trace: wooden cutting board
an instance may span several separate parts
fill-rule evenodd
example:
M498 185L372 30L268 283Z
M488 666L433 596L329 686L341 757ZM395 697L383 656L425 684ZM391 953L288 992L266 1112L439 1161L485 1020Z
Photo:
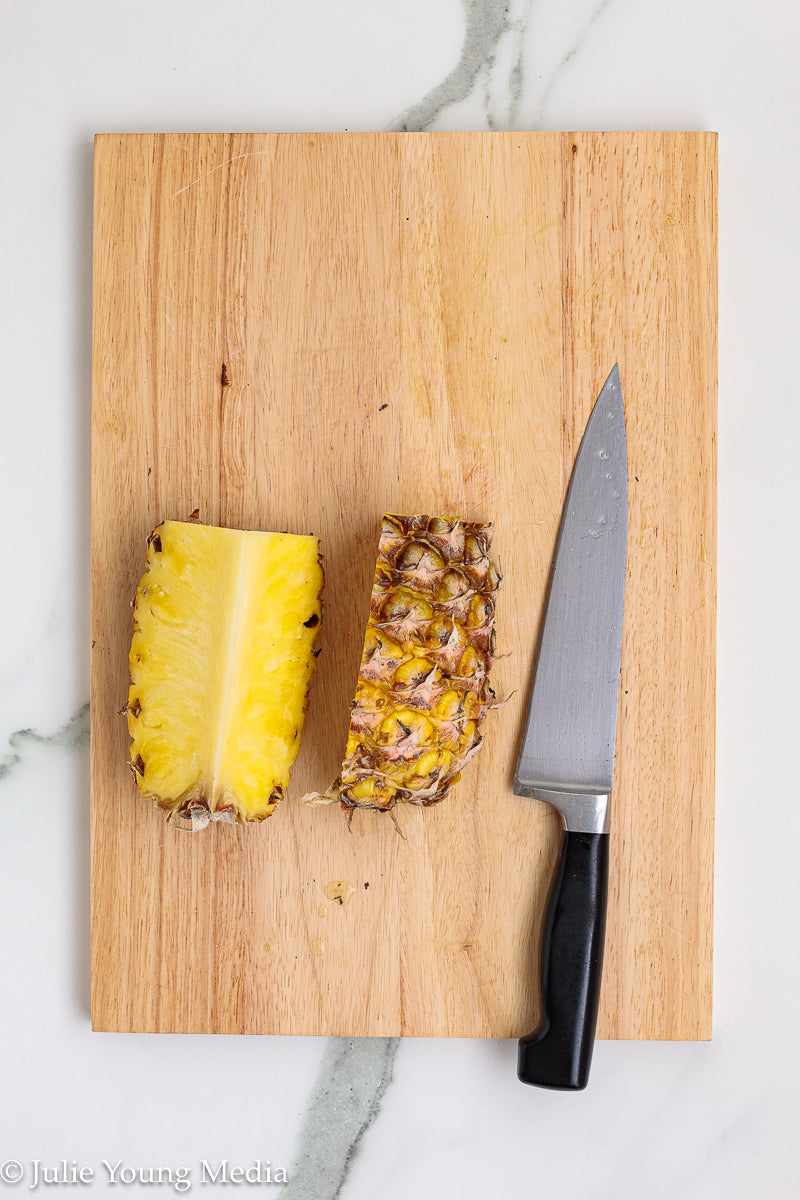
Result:
M95 157L92 563L92 1020L98 1030L517 1037L537 1022L539 928L559 837L559 819L546 805L513 797L511 789L559 516L581 432L606 373L618 360L626 403L630 470L630 541L611 848L611 886L599 1036L622 1038L708 1038L711 1026L716 450L716 136L708 133L564 134L101 135ZM178 831L139 795L127 767L126 697L132 597L143 567L146 535L163 518L185 519L197 507L205 523L320 535L327 570L321 652L293 784L274 817L258 827ZM436 809L400 811L404 840L384 815L358 812L349 831L337 807L309 809L299 797L334 780L341 761L368 606L380 518L384 510L496 521L495 551L506 578L498 601L495 691L509 702L489 716L484 746L451 796Z

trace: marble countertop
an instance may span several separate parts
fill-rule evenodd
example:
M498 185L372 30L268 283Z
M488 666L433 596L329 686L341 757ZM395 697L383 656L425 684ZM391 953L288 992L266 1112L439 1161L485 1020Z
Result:
M0 1190L46 1189L153 1194L245 1188L291 1200L434 1200L478 1196L580 1195L584 1198L714 1200L797 1195L794 1141L798 1118L798 877L797 598L800 593L795 512L800 396L791 348L798 332L800 169L800 8L788 0L676 0L668 6L640 0L297 0L288 6L260 0L140 0L136 5L32 0L4 7L3 74L6 159L2 205L3 503L0 610L1 1010ZM597 1043L590 1087L580 1094L549 1093L516 1082L514 1042L106 1035L91 1033L88 1016L88 576L92 137L98 131L587 129L714 129L720 134L719 615L714 1037L710 1043Z

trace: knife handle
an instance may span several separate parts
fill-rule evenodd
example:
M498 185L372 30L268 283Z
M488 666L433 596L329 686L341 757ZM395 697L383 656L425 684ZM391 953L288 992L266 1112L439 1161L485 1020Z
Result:
M549 898L544 928L541 960L543 1016L536 1030L518 1042L518 1077L522 1082L547 1088L571 1090L584 1089L588 1081L598 1011L606 916L608 871L608 833L564 831L560 859Z

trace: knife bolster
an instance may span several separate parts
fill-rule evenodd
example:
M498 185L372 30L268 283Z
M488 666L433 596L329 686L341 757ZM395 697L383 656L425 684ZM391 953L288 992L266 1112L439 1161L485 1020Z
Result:
M610 810L610 795L559 791L536 787L532 787L529 793L531 797L547 802L559 810L563 816L566 830L570 832L579 832L605 834L609 832Z

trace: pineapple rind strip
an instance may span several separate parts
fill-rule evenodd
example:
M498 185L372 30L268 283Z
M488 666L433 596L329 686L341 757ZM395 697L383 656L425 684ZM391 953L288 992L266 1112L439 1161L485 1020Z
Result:
M443 518L386 514L383 519L368 623L346 754L338 782L338 793L345 808L370 807L388 810L398 801L426 805L442 800L481 745L479 727L494 697L487 680L494 652L494 608L500 576L488 556L493 526ZM427 672L421 682L405 686L405 665L416 661ZM442 716L435 707L448 692L459 696L458 712ZM427 723L427 729L413 722L406 712Z

